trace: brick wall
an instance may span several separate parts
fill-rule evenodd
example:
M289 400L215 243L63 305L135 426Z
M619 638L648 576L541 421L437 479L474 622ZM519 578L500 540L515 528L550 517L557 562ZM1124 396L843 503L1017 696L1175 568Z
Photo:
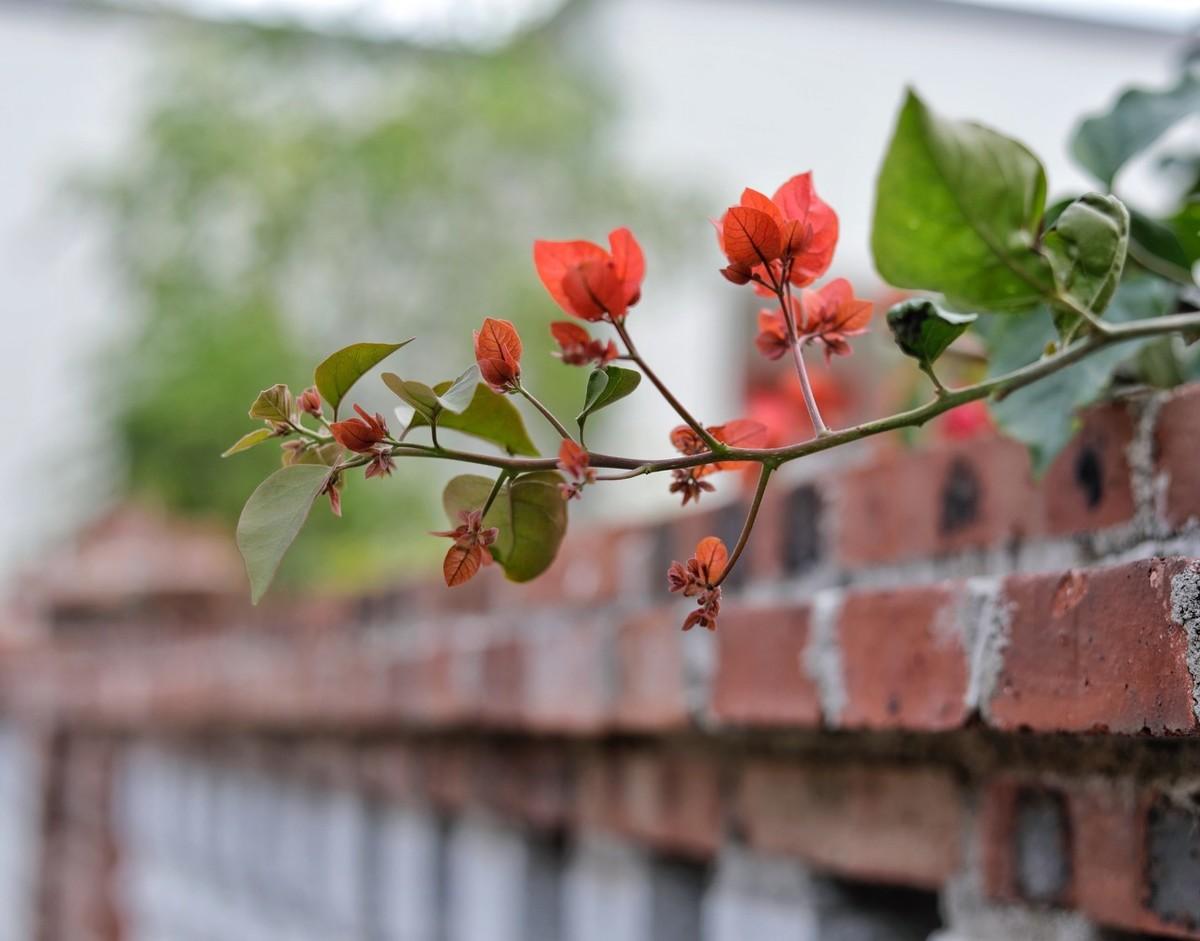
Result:
M893 453L853 452L852 464L776 487L715 634L677 630L685 610L663 592L664 570L703 534L736 535L742 509L733 503L642 526L574 533L548 576L526 587L487 576L451 593L427 584L251 614L190 584L185 604L157 584L152 599L89 610L87 628L58 629L1 661L0 801L27 809L29 853L0 852L7 898L27 901L38 941L202 938L436 941L732 941L736 939L1000 941L1010 939L1200 938L1200 500L1200 387L1107 404L1085 415L1076 441L1036 483L1020 446L995 438Z

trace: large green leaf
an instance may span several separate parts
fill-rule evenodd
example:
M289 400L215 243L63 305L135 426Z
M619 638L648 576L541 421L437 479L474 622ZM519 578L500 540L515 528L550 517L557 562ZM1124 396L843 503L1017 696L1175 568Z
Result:
M582 435L586 420L593 414L629 395L639 386L642 377L640 372L616 366L609 365L594 370L589 374L584 405L576 420Z
M324 400L330 404L336 417L341 401L359 378L393 352L410 343L414 337L398 343L359 343L348 346L333 353L316 367L314 378L317 388Z
M1001 430L1028 445L1035 472L1041 474L1069 441L1076 428L1078 410L1097 400L1108 389L1115 367L1141 349L1148 341L1143 339L1112 345L1058 372L1014 392L991 406L992 414ZM989 370L992 375L1002 374L1036 360L1043 349L1056 337L1049 311L1043 310L1036 315L993 322L995 329L988 331ZM1119 287L1108 310L1107 320L1119 322L1163 315L1175 306L1176 287L1155 277L1125 280Z
M385 385L394 393L428 421L434 421L441 410L441 405L435 391L427 385L415 380L405 380L394 373L384 372L381 377Z
M448 411L439 415L437 423L439 429L456 430L493 443L514 455L537 456L538 452L529 436L520 413L507 397L493 391L483 383L477 385L470 403L459 415ZM418 412L409 425L413 428L427 426L430 422ZM453 383L446 381L434 386L434 392L445 397Z
M1191 268L1193 261L1177 229L1173 228L1174 220L1161 221L1148 216L1135 209L1130 209L1130 236L1129 255L1130 259L1150 271L1184 284L1192 283ZM1200 220L1198 222L1196 235L1200 235ZM1188 209L1185 204L1181 213Z
M312 505L330 475L329 468L321 465L297 464L276 471L259 485L251 495L242 512L237 526L236 541L244 560L251 587L252 602L257 604L268 588L284 555L304 524Z
M1200 74L1185 72L1174 87L1161 90L1134 88L1124 91L1108 111L1083 120L1073 135L1070 149L1076 160L1110 188L1118 172L1129 159L1152 144L1171 127L1186 117L1200 113Z
M910 90L904 104L878 179L872 238L875 265L885 280L900 287L942 291L954 307L990 310L1011 310L1031 307L1053 291L1053 277L1048 263L1034 248L1045 203L1046 176L1038 159L1023 145L983 126L939 118Z
M1059 215L1043 239L1044 250L1052 266L1059 293L1071 299L1079 306L1097 315L1104 311L1113 295L1123 271L1128 247L1130 220L1129 213L1119 200L1111 196L1089 193L1070 203Z
M936 361L945 351L976 319L976 315L956 313L943 310L928 299L913 298L896 304L887 312L887 322L901 351L918 360L925 368Z
M562 479L556 471L543 471L521 475L507 482L497 496L484 520L485 525L499 529L498 540L491 546L492 554L511 581L522 582L538 577L553 562L566 530L568 509L559 489ZM495 484L491 479L477 475L462 475L451 479L443 494L443 506L452 524L457 526L461 511L481 508Z

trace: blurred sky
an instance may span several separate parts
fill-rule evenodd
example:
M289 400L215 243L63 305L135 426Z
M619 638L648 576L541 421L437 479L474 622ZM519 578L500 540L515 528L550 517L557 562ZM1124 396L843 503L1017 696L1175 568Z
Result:
M870 286L873 278L867 245L873 181L904 85L913 83L935 108L952 116L972 116L1025 140L1047 163L1052 194L1084 188L1088 182L1069 162L1065 142L1080 113L1103 107L1124 84L1167 82L1200 4L1181 0L996 0L976 3L902 0L599 0L573 21L566 41L616 88L621 112L614 148L634 171L653 179L685 184L710 197L708 212L715 217L747 185L770 191L789 175L809 168L842 219L842 243L833 271ZM59 197L68 173L118 153L145 96L147 68L155 53L151 20L59 4L0 3L0 293L10 412L0 484L8 502L0 524L0 583L16 561L86 514L111 487L111 472L93 422L85 371L97 347L120 324L122 301L98 249L98 237ZM714 276L719 259L704 217L679 221L696 263L672 281L655 280L656 245L646 245L651 264L644 302L638 309L639 345L697 412L723 421L737 407L738 377L706 378L718 354L745 340L742 297ZM322 0L170 0L209 15L309 16L326 24L413 35L435 41L499 42L520 26L553 14L558 0L404 0L392 3ZM648 397L636 423L620 431L619 445L634 453L659 454L673 415ZM50 492L30 455L32 446L67 469L70 486Z

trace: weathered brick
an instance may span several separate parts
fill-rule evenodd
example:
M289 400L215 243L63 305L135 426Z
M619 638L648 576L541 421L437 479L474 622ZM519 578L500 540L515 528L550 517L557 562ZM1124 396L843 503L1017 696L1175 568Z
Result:
M1073 849L1074 843L1068 801L1061 789L1033 780L1027 781L1002 776L987 783L981 797L979 820L984 889L991 898L1027 904L1071 907L1074 887Z
M793 763L761 758L745 765L737 791L736 814L750 846L757 850L795 855L819 869L860 879L923 887L939 887L958 868L963 814L958 786L949 771L934 767L908 767L853 763Z
M1162 733L1193 731L1196 723L1192 708L1191 681L1186 661L1187 638L1183 629L1172 622L1170 607L1171 577L1183 567L1183 561L1154 559L1087 571L1072 571L1062 575L1011 576L1003 590L1012 616L1001 670L986 714L993 725L1004 730L1143 732Z
M613 699L612 628L604 617L584 616L547 617L523 632L525 655L525 708L522 726L530 731L578 734L596 733L607 725L611 717Z
M684 646L686 639L678 624L678 612L672 608L657 608L631 617L620 628L616 644L617 697L614 721L623 730L660 731L686 728L690 723L686 683Z
M1200 384L1191 384L1175 391L1163 405L1159 413L1155 431L1156 468L1166 479L1165 517L1174 528L1178 528L1190 521L1200 519L1200 464L1195 457L1195 442L1200 439Z
M968 667L957 618L958 595L946 586L852 593L845 598L839 614L837 636L841 651L846 699L838 724L845 727L902 728L913 730L940 730L960 726L969 713L966 703Z
M723 722L744 725L791 725L814 726L820 723L821 713L817 688L805 668L805 650L809 636L811 611L807 606L786 605L767 607L728 607L722 614L720 626L716 633L718 656L711 710Z
M630 751L624 754L620 762L618 799L621 803L619 818L626 833L665 852L687 856L708 857L715 853L721 839L722 813L719 764L713 755L706 751L655 748Z
M837 558L844 566L857 567L945 555L967 549L993 547L1040 534L1044 526L1024 446L1005 438L983 438L960 444L944 445L920 451L895 453L843 474L836 483Z
M1080 429L1071 442L1058 456L1047 471L1040 485L1045 511L1046 530L1051 535L1063 535L1100 529L1131 521L1135 510L1127 451L1134 435L1135 419L1130 402L1116 402L1093 408L1084 413Z

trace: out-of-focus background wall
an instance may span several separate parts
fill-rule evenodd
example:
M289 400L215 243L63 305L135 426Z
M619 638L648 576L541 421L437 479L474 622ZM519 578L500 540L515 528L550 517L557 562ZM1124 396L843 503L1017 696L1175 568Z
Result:
M1026 141L1046 161L1053 194L1086 184L1064 152L1071 123L1129 81L1163 82L1172 71L1197 9L1190 2L959 2L650 0L336 4L314 2L38 3L0 2L0 247L0 297L9 401L0 485L7 502L0 530L0 580L7 582L69 531L128 498L231 524L242 500L275 459L255 452L220 463L215 456L244 429L243 412L259 388L278 380L302 388L312 363L345 340L421 336L401 365L426 381L455 375L469 360L469 329L487 314L512 318L526 331L533 382L553 405L571 415L581 377L551 360L543 324L554 313L528 262L534 237L601 238L615 224L632 225L649 254L649 278L633 323L643 348L696 412L716 422L744 411L751 367L747 301L721 281L709 222L747 185L769 190L792 173L811 168L824 197L840 212L843 236L833 270L876 292L867 245L873 178L901 90L909 82L948 114L979 116ZM351 485L345 521L318 518L289 561L285 577L345 584L379 579L437 549L413 535L435 525L438 470L422 466L384 484ZM647 389L597 422L596 445L660 454L673 416ZM659 481L640 481L583 511L636 515L665 501ZM387 393L367 385L364 402L389 412Z

